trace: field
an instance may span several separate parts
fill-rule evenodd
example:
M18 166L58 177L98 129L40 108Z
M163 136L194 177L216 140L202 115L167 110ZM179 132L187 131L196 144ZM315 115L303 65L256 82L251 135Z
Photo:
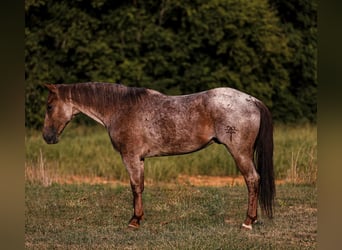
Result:
M274 158L277 181L277 192L275 204L275 217L272 221L266 218L259 212L260 222L250 231L239 228L245 216L247 201L246 187L238 181L220 185L216 182L206 185L194 184L192 178L199 180L204 176L230 176L234 180L241 180L229 154L218 144L191 155L146 159L146 175L147 183L144 195L145 217L139 230L128 230L127 224L132 212L132 195L128 183L128 177L118 154L112 150L107 134L102 127L76 128L71 124L64 133L59 144L47 145L43 142L40 132L28 130L25 139L26 144L25 189L25 248L30 249L203 249L316 249L317 227L317 145L316 126L308 125L290 127L281 125L275 126L275 149ZM88 180L99 180L94 182Z
M252 231L248 231L240 227L245 215L246 200L247 194L244 186L220 187L199 187L182 185L173 187L157 186L147 187L144 194L145 217L139 230L131 230L126 227L131 215L131 192L127 186L95 185L84 184L80 185L63 185L55 184L48 187L29 184L26 187L26 212L25 245L27 249L315 249L317 233L317 191L314 186L300 185L279 185L277 191L275 217L272 221L261 217L261 222L255 225Z

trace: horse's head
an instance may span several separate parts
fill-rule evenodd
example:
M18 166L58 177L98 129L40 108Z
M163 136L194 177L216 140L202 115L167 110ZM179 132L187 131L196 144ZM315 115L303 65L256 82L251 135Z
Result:
M47 144L54 144L58 142L58 138L62 131L72 118L74 116L75 112L71 103L67 101L61 99L60 96L59 90L57 85L48 84L44 85L49 89L49 93L47 101L46 111L45 116L43 132L43 137Z

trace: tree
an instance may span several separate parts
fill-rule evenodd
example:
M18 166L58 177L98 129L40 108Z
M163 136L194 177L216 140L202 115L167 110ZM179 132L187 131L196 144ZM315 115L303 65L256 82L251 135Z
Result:
M185 94L222 86L237 88L261 99L270 107L275 119L283 121L295 120L304 115L308 117L315 113L305 114L301 107L312 107L307 97L315 91L314 82L306 81L301 85L294 85L296 77L308 79L312 76L314 70L309 71L310 67L301 70L300 65L306 58L295 60L297 54L291 47L297 36L305 37L296 29L286 28L277 15L279 15L266 0L257 0L253 1L243 0L182 1L176 0L117 1L101 0L87 1L83 0L73 1L30 0L25 2L26 25L25 30L26 41L25 60L26 90L26 126L40 127L43 121L45 88L41 87L43 83L64 83L94 81L119 82L129 86L141 86L155 89L167 94ZM304 58L312 53L301 54ZM308 90L303 94L303 89Z
M311 122L316 122L317 106L317 21L317 0L271 0L271 5L275 7L281 20L283 28L287 35L289 42L289 46L293 51L292 56L286 66L286 68L289 73L290 79L289 93L287 96L292 98L292 107L296 107L297 114L293 117L287 116L287 120L296 120L300 117Z

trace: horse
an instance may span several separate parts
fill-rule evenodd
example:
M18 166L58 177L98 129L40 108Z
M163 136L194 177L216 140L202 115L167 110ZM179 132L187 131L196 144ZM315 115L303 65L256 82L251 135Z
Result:
M169 96L151 89L136 87L129 87L119 84L92 82L67 84L45 84L49 92L46 105L46 110L43 129L43 137L47 144L56 144L62 132L75 115L82 113L104 126L107 130L114 149L120 153L123 162L128 172L133 196L134 213L127 226L138 229L144 214L143 209L142 196L144 189L144 159L149 157L188 154L204 148L213 143L223 144L231 154L237 167L244 178L248 192L248 205L246 217L242 224L243 228L252 229L252 224L257 223L257 214L258 200L263 213L269 218L273 217L275 189L273 162L273 125L270 111L261 101L250 95L232 88L222 87L187 95Z

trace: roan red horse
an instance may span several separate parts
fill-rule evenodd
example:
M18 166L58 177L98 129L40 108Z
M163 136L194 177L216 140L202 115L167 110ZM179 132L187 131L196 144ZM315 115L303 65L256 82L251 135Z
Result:
M129 174L133 197L134 214L129 223L129 227L138 228L143 215L142 194L144 190L144 159L148 157L183 154L190 153L201 149L214 142L224 144L233 157L237 166L244 178L248 189L248 204L247 215L242 225L245 229L252 229L252 224L256 222L258 199L262 209L268 217L272 218L275 189L273 163L273 126L270 112L260 100L232 88L218 88L194 94L177 96L167 96L151 89L128 87L119 84L101 83L80 83L72 84L45 85L49 90L43 132L43 137L48 144L58 143L58 138L65 127L74 116L81 112L103 125L107 129L113 146L120 154Z

